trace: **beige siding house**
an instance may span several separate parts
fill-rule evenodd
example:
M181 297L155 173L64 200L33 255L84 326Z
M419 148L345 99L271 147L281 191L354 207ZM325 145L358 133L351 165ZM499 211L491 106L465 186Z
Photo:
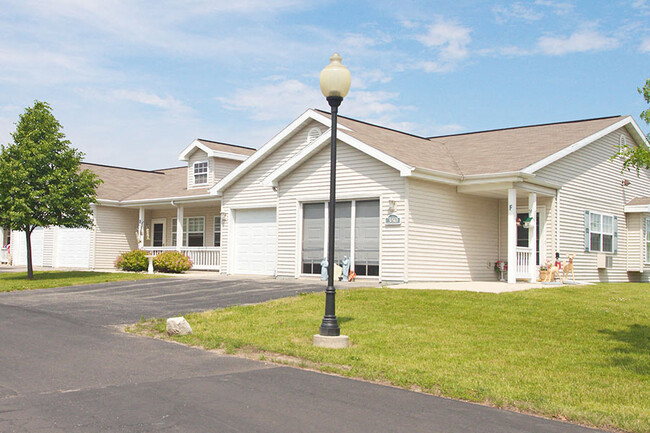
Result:
M622 173L622 161L612 158L621 144L648 146L644 135L630 116L611 117L435 137L421 137L344 117L339 117L335 261L349 260L357 276L377 281L451 281L536 280L541 265L575 253L575 275L580 281L647 281L650 274L650 173ZM150 172L88 164L105 182L98 190L99 202L95 210L95 228L74 242L88 244L85 262L92 268L110 267L120 252L139 247L155 253L169 249L181 250L192 258L197 269L215 270L228 274L258 274L289 278L319 276L327 249L330 119L327 112L309 109L258 150L200 139L192 142L179 156L187 166ZM49 253L73 234L43 231L42 263L56 267L57 259ZM508 265L505 274L494 271L497 261Z

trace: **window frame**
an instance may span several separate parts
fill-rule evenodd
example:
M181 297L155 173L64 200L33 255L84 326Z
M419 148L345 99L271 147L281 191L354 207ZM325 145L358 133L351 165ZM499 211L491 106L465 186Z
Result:
M614 215L599 212L589 211L589 251L596 252L614 254L616 251L615 242L616 224L617 220ZM604 236L611 236L611 250L604 250ZM600 217L599 229L595 231L592 226L592 219L596 216ZM605 218L611 219L611 232L604 232L605 224ZM593 236L598 234L599 240L599 248L595 249L593 246Z
M189 233L201 233L202 239L202 246L193 246L193 248L200 247L205 247L205 216L193 216L189 217L183 217L183 238L181 247L188 247ZM196 231L189 232L187 228L189 225L189 219L202 219L202 232ZM171 221L171 238L172 246L177 246L177 218L173 217Z
M215 215L214 217L213 238L213 246L216 247L221 247L221 216L219 215ZM218 236L218 243L217 240L217 234Z
M197 161L193 163L193 179L194 185L204 185L208 184L208 178L209 162L206 160L202 161ZM197 179L198 176L205 177L205 181L201 182L198 182ZM202 171L197 173L197 166L201 166ZM203 166L206 167L203 172Z

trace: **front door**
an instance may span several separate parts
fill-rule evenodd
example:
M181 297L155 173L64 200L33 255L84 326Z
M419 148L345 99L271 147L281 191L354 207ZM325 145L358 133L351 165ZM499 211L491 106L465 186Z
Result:
M528 213L517 213L517 247L529 247L529 229L524 227L523 223L529 215ZM540 215L539 211L536 215L536 220L537 224L535 224L536 234L536 265L539 265L540 257Z
M152 222L152 247L160 247L165 246L166 242L165 241L165 231L166 225L164 219L153 219Z

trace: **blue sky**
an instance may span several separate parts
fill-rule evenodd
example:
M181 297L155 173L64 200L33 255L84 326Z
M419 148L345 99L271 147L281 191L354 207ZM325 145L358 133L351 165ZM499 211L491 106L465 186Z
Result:
M318 76L333 52L339 52L353 75L352 87L340 110L340 114L426 136L622 114L637 116L647 106L636 90L650 75L650 0L590 1L550 0L514 1L415 1L193 0L189 1L55 0L0 0L0 143L9 143L19 114L36 99L49 102L72 144L84 152L89 162L150 169L180 166L177 156L184 147L197 137L259 147L309 107L328 109L319 89ZM646 133L649 126L638 123Z

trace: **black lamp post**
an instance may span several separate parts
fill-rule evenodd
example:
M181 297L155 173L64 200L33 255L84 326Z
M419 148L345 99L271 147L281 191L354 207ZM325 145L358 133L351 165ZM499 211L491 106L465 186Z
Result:
M320 336L340 336L340 330L335 313L334 262L336 187L336 150L337 116L338 108L349 90L351 82L351 75L347 68L341 64L342 57L335 53L330 59L331 63L323 69L320 75L320 87L331 108L331 155L329 217L328 232L328 285L326 291L326 297L325 314L318 332Z

